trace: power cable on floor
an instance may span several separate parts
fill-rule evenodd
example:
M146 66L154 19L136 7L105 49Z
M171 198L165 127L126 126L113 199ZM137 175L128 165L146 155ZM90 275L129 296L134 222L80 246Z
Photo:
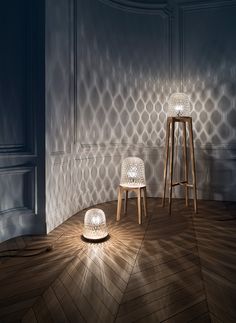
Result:
M12 249L0 250L0 258L17 257L30 257L40 255L46 252L49 252L53 250L54 248L55 243L65 234L63 233L61 234L60 234L54 242L53 244L50 244L43 247L35 248L30 248L16 249ZM22 254L18 253L12 254L7 254L5 253L14 252L30 252L33 251L39 251L34 253L28 254Z
M42 254L46 252L49 252L53 250L53 245L49 245L44 247L39 248L21 249L13 249L1 250L0 253L0 258L15 257L29 257L36 256ZM39 252L28 254L17 254L19 253L13 254L5 254L3 253L16 252L30 252L33 251L37 251Z

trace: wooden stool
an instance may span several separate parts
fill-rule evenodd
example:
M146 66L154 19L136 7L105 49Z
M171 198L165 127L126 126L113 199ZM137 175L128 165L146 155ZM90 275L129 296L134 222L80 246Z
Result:
M118 190L118 196L117 215L117 221L121 220L120 219L120 217L122 202L122 196L125 191L124 215L125 214L127 213L127 208L128 192L131 191L135 192L137 195L138 218L138 223L141 224L142 222L142 210L141 199L143 199L144 213L146 218L147 214L147 210L146 195L146 186L138 187L131 187L119 185Z
M172 187L179 185L183 185L185 188L185 203L187 207L189 204L189 199L188 188L193 188L194 212L197 213L197 201L196 178L195 164L194 149L193 140L192 121L192 117L186 117L183 116L179 117L168 117L167 120L166 141L165 154L164 177L164 188L162 204L163 208L165 203L165 198L167 175L167 169L169 164L170 183L169 181L169 214L171 214L172 194ZM173 174L174 154L174 150L175 142L174 144L175 134L175 123L177 122L183 124L183 144L184 166L184 179L185 180L173 183ZM191 160L192 176L192 184L189 183L188 174L187 148L186 142L186 124L188 124L189 135L190 147ZM169 139L171 136L171 146L169 147ZM169 160L169 149L170 147L170 163Z

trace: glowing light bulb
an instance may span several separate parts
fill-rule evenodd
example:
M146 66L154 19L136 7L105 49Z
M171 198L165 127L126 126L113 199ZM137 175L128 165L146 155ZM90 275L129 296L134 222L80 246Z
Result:
M101 218L100 217L96 215L97 216L93 216L91 220L91 224L95 225L93 226L98 226L100 224L101 220Z
M130 180L133 181L134 181L137 176L138 172L137 166L131 166L129 170L127 171L127 175Z
M178 103L175 107L176 110L178 111L182 111L183 109L183 105L178 105Z

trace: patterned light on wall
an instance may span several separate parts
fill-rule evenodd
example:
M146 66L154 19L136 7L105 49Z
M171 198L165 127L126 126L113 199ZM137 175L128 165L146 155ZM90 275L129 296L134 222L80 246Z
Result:
M189 116L190 116L190 103L188 95L187 95L184 93L174 93L169 97L168 104L168 116L174 117Z
M106 224L106 219L105 214L102 210L97 208L94 208L87 211L84 218L84 222L83 237L89 240L99 240L103 239L108 236L108 232Z

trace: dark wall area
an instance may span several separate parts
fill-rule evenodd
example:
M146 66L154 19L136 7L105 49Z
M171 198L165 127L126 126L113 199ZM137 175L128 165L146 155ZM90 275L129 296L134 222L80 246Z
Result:
M0 241L6 240L7 238L23 234L36 233L41 233L45 231L44 192L44 134L45 130L44 123L44 8L43 1L31 1L25 0L19 1L0 1L0 117L0 225Z

